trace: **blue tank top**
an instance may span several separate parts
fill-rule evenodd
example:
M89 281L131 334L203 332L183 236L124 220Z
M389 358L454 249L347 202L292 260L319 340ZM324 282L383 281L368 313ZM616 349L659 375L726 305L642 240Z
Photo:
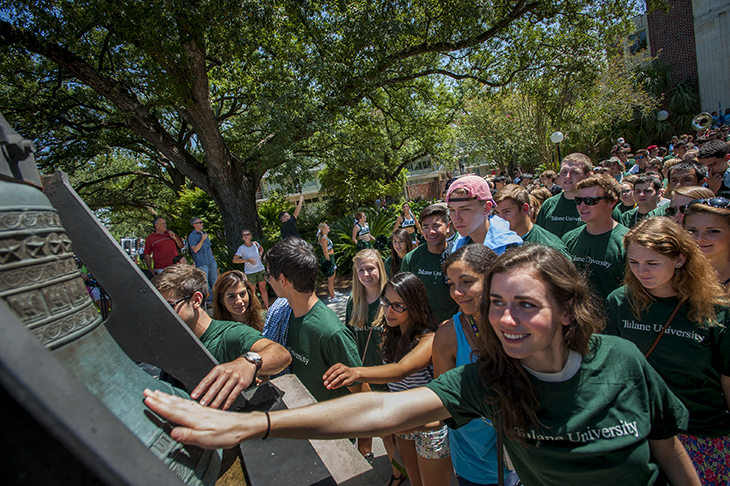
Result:
M496 431L485 418L473 420L458 429L449 429L449 436L452 462L454 469L458 475L474 483L481 484L494 484L498 483L497 460ZM472 363L472 349L465 335L460 321L462 313L458 312L453 318L457 341L456 366ZM509 471L505 470L505 477Z

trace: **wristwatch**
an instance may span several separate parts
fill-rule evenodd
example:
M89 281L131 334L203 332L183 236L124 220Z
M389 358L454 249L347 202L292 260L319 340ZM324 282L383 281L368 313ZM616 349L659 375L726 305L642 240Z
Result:
M263 363L260 355L256 352L248 351L240 356L256 366L256 371L255 375L258 375Z

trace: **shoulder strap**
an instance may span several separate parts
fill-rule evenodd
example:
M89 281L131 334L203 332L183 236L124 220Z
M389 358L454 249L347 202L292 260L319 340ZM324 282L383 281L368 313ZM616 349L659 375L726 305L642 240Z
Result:
M680 301L676 306L666 322L665 323L656 339L649 350L645 354L645 358L648 358L649 356L654 350L665 333L666 330L678 312L680 308L684 301Z
M461 316L466 316L462 312L459 321L459 323L468 342L472 349L473 350L478 350L478 344L477 339L473 331L469 325L465 323Z

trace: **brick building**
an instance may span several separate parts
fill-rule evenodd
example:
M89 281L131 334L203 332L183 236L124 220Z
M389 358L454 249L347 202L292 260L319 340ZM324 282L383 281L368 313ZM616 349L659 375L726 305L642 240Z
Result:
M656 57L673 66L672 79L674 84L691 79L698 79L699 83L702 111L716 111L721 103L723 109L730 107L730 0L668 0L669 11L657 10L634 19L636 30L629 40L629 48L632 52L645 47L649 47L652 57Z

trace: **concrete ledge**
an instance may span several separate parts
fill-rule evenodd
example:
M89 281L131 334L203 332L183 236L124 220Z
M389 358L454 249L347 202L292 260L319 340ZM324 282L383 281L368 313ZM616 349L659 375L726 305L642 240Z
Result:
M337 484L345 484L349 486L378 484L382 479L362 456L354 445L348 439L339 439L337 440L313 440L309 441L317 453ZM285 375L271 381L284 392L283 401L288 409L300 408L317 402L308 391L294 375Z

